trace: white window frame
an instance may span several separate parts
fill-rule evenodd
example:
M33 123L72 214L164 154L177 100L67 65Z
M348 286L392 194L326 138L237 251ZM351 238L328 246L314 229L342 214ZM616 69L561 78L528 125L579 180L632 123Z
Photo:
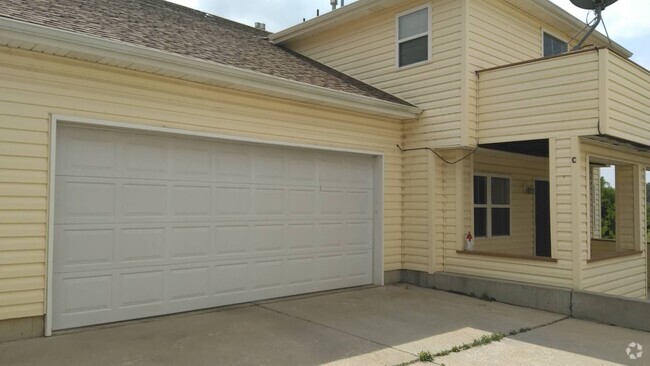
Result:
M591 183L590 185L591 176L589 175L591 162L604 163L614 166L627 165L631 165L638 174L643 173L650 171L650 166L645 166L645 172L641 171L644 165L637 161L622 159L618 157L613 158L598 154L587 154L585 162L587 176L588 178L586 187L587 189L587 197L591 197ZM641 221L635 215L639 215L644 218L646 214L640 208L643 203L639 199L635 199L635 204L640 206L634 208L633 212L635 213L634 222L634 250L640 251L647 250L647 244L650 244L650 239L646 238L646 247L644 247L644 242L640 231L647 229L641 227ZM587 258L592 259L591 243L592 239L592 232L588 228L587 233ZM617 233L615 240L618 249L620 243L620 235L618 235L618 231L620 227L620 216L616 214L616 227ZM587 223L591 222L592 209L591 200L587 199ZM618 196L620 191L615 188L616 202L618 202ZM616 212L620 209L617 203L615 207ZM636 176L633 181L637 180ZM639 196L642 193L638 192ZM645 189L645 186L641 189Z
M541 37L541 42L540 53L541 57L552 57L550 56L545 56L544 53L544 45L545 35L547 34L552 37L564 42L567 44L567 53L571 51L569 41L566 40L567 38L556 33L547 29L542 28Z
M472 201L473 205L472 212L472 230L474 230L474 208L486 208L486 216L487 220L486 227L486 236L482 236L474 235L478 238L506 238L512 236L512 189L513 189L511 176L505 175L482 173L474 173L472 177ZM493 208L506 208L510 210L509 220L508 224L509 228L509 235L492 235L492 220L491 209ZM491 187L491 182L492 178L497 178L508 179L509 183L509 204L492 204ZM486 204L478 204L474 203L474 186L473 184L475 176L486 177Z
M400 70L421 65L430 62L432 57L432 8L430 4L427 4L396 14L395 19L395 68ZM423 36L427 36L427 59L419 62L403 66L400 66L399 60L400 52L399 54L400 44ZM427 8L427 32L418 34L413 36L402 39L399 38L399 22L401 17L421 10Z

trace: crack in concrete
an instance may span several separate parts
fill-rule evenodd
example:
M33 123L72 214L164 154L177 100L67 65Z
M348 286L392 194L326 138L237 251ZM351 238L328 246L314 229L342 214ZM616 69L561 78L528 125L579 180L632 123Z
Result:
M349 332L340 329L321 323L308 319L297 316L264 306L264 305L253 302L253 306L254 305L263 309L274 312L278 314L303 321L338 332L363 340L382 347L391 349L409 355L418 357L418 355L392 346Z
M503 339L506 338L511 337L538 329L559 323L560 322L571 318L570 316L566 316L547 323L542 324L528 328L521 328L518 330L512 330L506 333L500 333L503 335ZM450 350L440 351L443 353L448 351L448 354L455 353L461 353L468 350L475 348L489 345L491 343L474 346L467 348L462 348L462 345L451 348L460 348L459 351L450 352ZM406 366L414 364L420 361L420 358L410 361L395 365L393 366ZM434 361L429 361L429 363L441 365L435 362L435 358L441 358L446 356L438 356L434 355ZM491 333L490 336L493 336L501 332ZM426 360L421 362L427 362Z
M393 366L405 366L414 364L420 361L419 354L412 353L374 340L321 323L291 314L265 306L265 304L295 300L293 298L288 300L281 300L277 301L260 303L256 302L251 302L252 305L281 315L292 318L312 324L341 333L366 341L379 346L394 350L398 352L413 356L418 358L395 365ZM506 333L502 333L505 338L511 337L555 324L570 318L572 316L565 316L550 322L527 328L514 329ZM434 361L429 362L432 364L440 365ZM460 353L468 349L464 349L455 353ZM489 335L494 335L498 333L492 333ZM475 348L480 346L476 346L471 348Z

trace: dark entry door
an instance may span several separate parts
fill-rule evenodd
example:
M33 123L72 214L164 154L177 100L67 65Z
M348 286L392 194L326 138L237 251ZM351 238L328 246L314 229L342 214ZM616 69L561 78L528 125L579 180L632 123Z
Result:
M535 222L536 252L536 256L551 257L550 208L550 197L549 182L545 181L535 180Z

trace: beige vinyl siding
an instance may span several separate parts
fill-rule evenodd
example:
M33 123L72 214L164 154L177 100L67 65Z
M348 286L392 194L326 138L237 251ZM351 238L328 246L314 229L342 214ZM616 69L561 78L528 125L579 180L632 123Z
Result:
M405 122L402 143L407 149L426 146L436 148L458 146L461 142L460 106L461 88L461 1L451 0L409 0L400 2L398 6L343 25L335 29L287 43L289 48L410 102L424 110L419 119ZM404 153L403 165L404 173L404 197L403 226L404 247L402 268L423 271L434 267L435 259L430 258L431 244L438 235L429 224L434 218L434 204L428 201L433 188L435 174L427 174L427 165L436 164L433 160L427 163L427 152ZM396 68L396 14L427 4L432 4L432 59L424 64L400 69Z
M628 217L626 226L630 232L636 229L630 227L631 216L635 216L639 222L636 228L640 232L636 233L639 243L635 249L640 249L644 253L634 255L592 262L587 262L588 254L584 255L582 264L584 268L581 274L581 289L591 291L636 298L645 298L647 294L647 261L646 204L644 199L645 195L645 168L650 162L650 154L644 154L629 150L624 150L611 145L581 140L581 157L580 162L586 175L589 156L604 158L629 164L637 170L638 181L635 188L640 191L633 194L631 190L627 194L638 197L640 202L636 207L637 215L630 211L629 207L624 210Z
M607 100L608 132L615 136L631 141L647 145L650 140L650 72L609 51L603 51L607 60Z
M0 319L43 315L46 265L46 249L49 122L50 114L73 116L257 138L261 139L381 152L385 153L384 240L385 270L401 269L402 156L395 145L401 141L403 125L399 121L367 116L350 112L238 92L77 61L7 48L0 48L0 130L0 215L3 219L0 229Z
M47 181L49 124L46 118L39 118L32 112L20 105L0 102L0 319L37 315L42 315L44 310L45 266L47 199Z
M535 179L548 180L548 160L549 159L482 149L475 154L474 163L475 174L496 175L510 178L511 182L511 235L507 237L475 238L475 249L481 251L497 252L530 256L535 254L535 193L526 193L525 186L535 187Z
M429 158L426 151L404 152L403 162L409 161L403 167L403 240L403 265L409 269L427 272L429 269L429 223L430 219L429 208Z
M457 251L463 248L464 238L467 232L472 229L473 196L472 179L474 172L483 172L481 164L487 164L487 157L478 155L468 159L461 164L442 166L444 186L443 194L447 202L441 207L443 217L444 235L444 271L448 272L539 284L566 287L572 287L572 248L570 240L558 242L554 256L558 259L557 263L542 261L507 258L458 253ZM558 162L564 167L566 157L562 156L550 164L554 170ZM563 141L559 145L562 153L571 154L570 141L568 150L564 150L567 143ZM494 170L505 171L499 164L493 164ZM536 168L531 168L530 175L536 174ZM538 164L537 169L542 173L542 164ZM524 189L513 184L512 189ZM522 163L512 160L512 164L519 165ZM564 183L571 184L570 177ZM503 154L498 151L490 154ZM458 214L458 210L462 210L462 214ZM571 195L567 197L571 202ZM561 187L561 192L566 189ZM463 192L459 197L458 192ZM459 219L461 224L457 225Z
M598 51L571 54L484 72L479 73L478 109L479 139L481 143L538 139L557 136L598 134L599 110L599 72Z
M543 22L500 0L467 0L469 4L467 47L467 60L468 68L467 73L469 96L467 105L469 118L468 123L470 144L475 144L478 136L477 106L478 80L476 71L538 58L542 56L542 36L545 31L556 37L568 41L572 36L564 34L552 26Z
M400 2L398 6L343 25L335 29L286 43L289 48L372 85L406 100L425 110L419 120L406 130L407 143L420 143L435 147L458 146L460 137L461 19L460 1L452 0L439 0L427 1L410 0ZM427 4L432 4L432 57L430 62L415 66L398 69L396 65L396 14Z

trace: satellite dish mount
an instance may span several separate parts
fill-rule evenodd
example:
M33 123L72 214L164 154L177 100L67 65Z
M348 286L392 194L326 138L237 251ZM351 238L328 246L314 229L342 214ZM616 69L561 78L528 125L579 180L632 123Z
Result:
M588 10L594 10L596 17L592 25L585 35L580 41L572 50L573 51L580 50L584 43L589 37L593 33L603 20L602 16L602 12L609 6L613 4L619 0L570 0L574 5L580 8Z

